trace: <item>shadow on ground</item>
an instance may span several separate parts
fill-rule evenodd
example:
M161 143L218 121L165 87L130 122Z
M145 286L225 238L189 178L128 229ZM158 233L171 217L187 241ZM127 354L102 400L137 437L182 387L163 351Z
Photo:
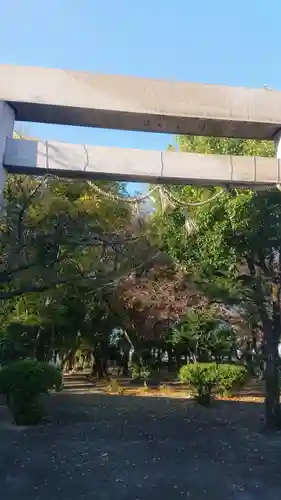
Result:
M281 454L281 435L268 436L261 433L262 404L225 401L217 401L210 410L195 405L191 400L162 398L119 396L107 396L93 393L77 394L69 392L63 392L49 397L48 406L51 424L19 431L0 429L0 484L1 498L8 500L77 500L81 499L110 500L171 500L185 498L195 499L224 500L281 500L281 489L280 458Z

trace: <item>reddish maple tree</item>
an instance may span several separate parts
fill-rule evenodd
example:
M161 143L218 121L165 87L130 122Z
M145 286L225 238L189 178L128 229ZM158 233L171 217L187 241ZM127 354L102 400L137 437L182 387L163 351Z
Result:
M175 269L166 264L156 262L143 272L138 274L134 273L128 278L120 283L116 294L118 305L122 310L126 328L135 331L139 340L158 342L162 340L170 327L177 322L186 314L188 308L196 306L204 300L192 286L183 272Z

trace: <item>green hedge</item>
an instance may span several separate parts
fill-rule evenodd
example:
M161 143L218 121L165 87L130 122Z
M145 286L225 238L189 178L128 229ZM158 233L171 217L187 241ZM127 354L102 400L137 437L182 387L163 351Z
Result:
M0 393L5 395L9 406L13 414L15 423L19 425L30 425L37 424L41 422L44 414L44 410L41 399L42 394L46 394L51 390L60 390L62 385L62 375L60 370L54 366L49 364L32 360L16 361L4 367L0 371Z
M247 380L248 374L246 367L237 365L226 364L218 365L219 379L218 393L221 395L231 395L234 389L237 389L243 386Z
M230 395L234 389L243 385L247 378L247 372L246 367L228 364L204 363L186 364L180 369L179 376L180 381L189 385L193 391L194 395L198 402L207 406L211 401L212 395L216 394L225 395Z

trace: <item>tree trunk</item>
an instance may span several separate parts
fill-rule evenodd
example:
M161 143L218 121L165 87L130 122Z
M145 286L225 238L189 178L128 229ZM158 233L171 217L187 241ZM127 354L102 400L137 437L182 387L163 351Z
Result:
M72 352L68 359L68 370L71 371L74 369L75 361L75 352Z
M280 285L281 253L279 251L279 261L278 272L272 281L271 291L272 309L272 314L270 318L266 306L266 292L258 279L256 285L256 305L257 303L260 318L263 328L263 340L262 345L264 364L265 396L265 427L269 430L275 430L280 429L281 425L280 414L280 394L279 381L278 358L278 346L280 334Z
M172 372L173 370L173 353L171 348L169 348L167 349L168 361L168 372Z
M265 413L266 427L271 430L275 430L281 428L280 409L280 391L279 384L278 361L278 344L272 336L272 332L268 332L265 341L265 370L264 374L265 378Z
M44 362L48 360L50 353L50 336L48 331L43 328L39 327L36 338L34 354L35 359L40 362Z
M157 369L159 373L161 371L162 363L162 350L163 349L159 348L157 350Z
M178 372L181 366L181 356L180 351L179 353L176 349L175 353L176 367L177 372Z
M281 264L281 252L279 252L279 273L273 281L272 288L272 316L271 327L265 329L264 334L265 376L265 411L266 427L270 430L281 429L280 408L280 388L279 384L278 353L278 346L280 335L280 276L281 272L280 268Z
M122 374L124 377L128 377L129 375L129 360L130 348L126 350L122 353L122 361L121 359L122 367Z
M71 370L74 364L74 360L76 348L72 349L69 349L68 353L66 355L63 359L61 365L61 370L64 371Z
M94 354L94 360L92 368L92 375L97 377L99 380L103 378L107 377L107 360L104 358L103 358L96 354Z

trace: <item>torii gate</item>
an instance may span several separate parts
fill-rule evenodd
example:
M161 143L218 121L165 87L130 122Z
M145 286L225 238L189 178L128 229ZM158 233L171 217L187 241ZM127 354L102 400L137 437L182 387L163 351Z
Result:
M71 178L105 179L158 183L257 186L272 186L281 183L280 161L281 155L280 137L281 123L281 92L264 89L255 89L177 82L122 76L114 76L56 69L0 65L0 192L2 191L5 178L4 172L38 175L50 173ZM13 139L14 120L46 123L141 131L212 136L263 139L275 140L277 158L227 156L141 150L69 144L65 143L18 140Z

